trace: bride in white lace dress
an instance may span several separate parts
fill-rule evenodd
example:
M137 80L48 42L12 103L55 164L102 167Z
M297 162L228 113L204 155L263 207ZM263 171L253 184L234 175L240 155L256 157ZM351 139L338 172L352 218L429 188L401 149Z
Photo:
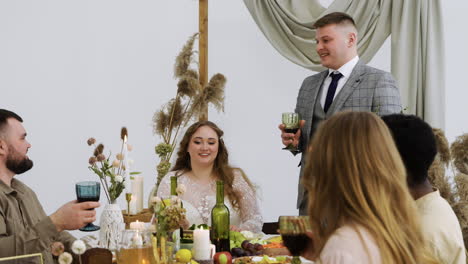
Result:
M234 229L247 230L257 233L261 232L263 223L254 187L241 169L230 167L228 163L228 153L222 138L223 131L210 121L200 121L189 127L180 144L178 155L173 171L169 172L162 181L156 196L165 197L170 197L170 176L178 176L177 182L186 186L186 191L180 197L187 211L186 216L190 224L206 224L211 225L211 210L216 202L216 180L224 180L225 192L225 203L230 211L230 222Z

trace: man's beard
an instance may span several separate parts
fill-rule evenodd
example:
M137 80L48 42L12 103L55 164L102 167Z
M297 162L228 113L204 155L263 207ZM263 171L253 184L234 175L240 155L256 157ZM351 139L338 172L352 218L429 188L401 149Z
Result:
M16 174L21 174L29 170L33 167L33 161L31 160L27 157L25 157L21 159L15 158L14 155L8 155L6 162L6 167L11 171Z

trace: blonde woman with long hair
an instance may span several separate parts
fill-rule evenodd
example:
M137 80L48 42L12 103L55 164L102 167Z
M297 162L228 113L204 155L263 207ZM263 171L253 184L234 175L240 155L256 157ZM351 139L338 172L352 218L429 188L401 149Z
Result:
M309 149L303 183L309 192L309 214L313 231L311 249L304 255L313 256L318 263L379 263L388 264L437 263L429 253L421 231L416 208L406 185L406 176L405 169L387 126L377 115L367 112L343 112L335 115L323 123L314 137Z

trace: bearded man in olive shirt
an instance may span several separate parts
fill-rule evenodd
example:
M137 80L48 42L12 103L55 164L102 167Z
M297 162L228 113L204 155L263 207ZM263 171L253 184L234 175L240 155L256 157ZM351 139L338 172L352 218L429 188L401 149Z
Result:
M26 139L26 132L22 124L22 118L13 112L0 108L0 246L0 257L13 256L36 253L42 253L45 263L54 263L50 248L53 242L58 241L63 243L68 252L75 238L64 230L74 230L82 227L88 223L95 221L95 210L86 210L99 207L99 202L88 202L78 203L74 201L65 204L50 216L46 215L35 193L28 186L16 179L15 175L23 173L32 168L33 162L27 157L27 151L31 146Z

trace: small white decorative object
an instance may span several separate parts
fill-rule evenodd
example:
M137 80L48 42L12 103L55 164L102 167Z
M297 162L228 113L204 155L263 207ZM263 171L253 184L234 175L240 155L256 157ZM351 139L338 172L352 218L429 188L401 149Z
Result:
M108 249L112 251L117 249L117 246L120 241L122 232L125 228L125 225L121 209L119 205L115 203L106 205L101 215L100 221L100 225L99 242L100 246Z

